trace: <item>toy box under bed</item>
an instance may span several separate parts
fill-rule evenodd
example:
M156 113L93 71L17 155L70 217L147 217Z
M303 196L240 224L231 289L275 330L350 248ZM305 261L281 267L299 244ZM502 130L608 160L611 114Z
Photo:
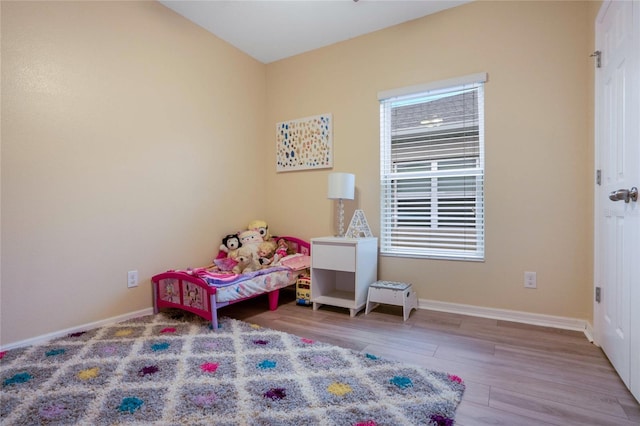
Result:
M218 329L217 309L264 294L268 294L269 310L276 310L278 305L279 289L295 284L297 279L309 266L310 246L308 242L294 237L278 237L286 240L290 249L297 253L286 258L278 265L251 272L241 274L223 273L205 268L198 268L186 270L171 270L152 277L154 308L155 313L164 308L177 308L191 312L211 321L213 331Z

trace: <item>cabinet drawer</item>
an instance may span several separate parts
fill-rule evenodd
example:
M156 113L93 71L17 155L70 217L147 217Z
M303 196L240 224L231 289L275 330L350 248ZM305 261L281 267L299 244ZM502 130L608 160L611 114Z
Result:
M312 268L329 269L333 270L355 272L356 268L356 248L352 245L331 244L319 243L314 243L312 247Z

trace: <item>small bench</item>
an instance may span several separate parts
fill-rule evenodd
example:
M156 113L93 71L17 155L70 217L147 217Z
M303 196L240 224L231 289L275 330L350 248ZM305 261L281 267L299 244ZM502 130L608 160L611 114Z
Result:
M404 322L407 320L412 309L418 309L417 295L413 290L411 284L407 283L388 281L377 281L369 286L365 315L377 307L379 303L394 305L403 307ZM375 304L372 308L371 304Z

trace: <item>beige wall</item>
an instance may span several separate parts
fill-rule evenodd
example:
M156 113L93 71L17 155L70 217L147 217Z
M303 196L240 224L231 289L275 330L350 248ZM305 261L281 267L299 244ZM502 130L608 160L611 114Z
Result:
M378 91L484 71L490 75L486 88L486 259L485 263L380 258L380 278L413 282L420 298L570 317L591 319L592 267L592 66L594 2L478 2L264 66L155 2L5 2L1 4L2 34L2 240L0 336L1 345L151 307L150 275L169 268L200 265L211 259L223 235L258 217L269 221L272 231L309 238L332 233L334 204L325 198L328 170L274 173L275 122L329 112L334 116L334 170L356 173L357 200L347 203L347 219L355 208L363 208L376 236L379 229L379 172ZM523 289L523 270L538 271L538 290ZM139 269L141 284L137 289L126 289L126 271Z
M379 110L376 94L381 91L486 71L490 77L485 90L486 158L486 262L478 263L382 257L379 263L380 278L414 283L419 298L585 319L591 319L592 269L592 121L589 95L593 21L586 2L476 2L269 65L267 69L268 100L267 124L332 111L334 120L335 170L353 172L356 176L357 198L348 208L363 208L375 235L379 230ZM333 203L325 198L327 170L269 176L270 188L286 183L290 193L300 194L298 204L278 198L291 208L284 210L272 203L268 215L275 226L288 226L306 237L331 234ZM538 290L530 290L523 287L523 271L537 271ZM268 138L269 156L274 156L272 144Z
M150 276L168 268L203 265L215 255L222 235L232 223L249 223L266 196L254 174L263 174L265 150L261 143L266 101L265 66L155 2L2 2L2 247L1 344L5 344L151 307ZM126 289L126 271L138 269L141 283L137 289Z

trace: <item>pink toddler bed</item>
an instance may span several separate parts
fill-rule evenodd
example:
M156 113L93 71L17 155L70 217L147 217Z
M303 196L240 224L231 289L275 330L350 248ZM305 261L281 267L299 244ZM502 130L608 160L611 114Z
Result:
M179 271L171 270L152 277L154 312L158 313L161 308L176 308L188 311L210 320L214 331L218 329L217 309L235 303L264 294L268 294L270 310L276 310L278 305L279 289L296 283L297 278L308 266L310 251L310 243L294 237L277 237L286 239L289 245L299 256L289 257L279 265L243 274L222 273L203 268Z

